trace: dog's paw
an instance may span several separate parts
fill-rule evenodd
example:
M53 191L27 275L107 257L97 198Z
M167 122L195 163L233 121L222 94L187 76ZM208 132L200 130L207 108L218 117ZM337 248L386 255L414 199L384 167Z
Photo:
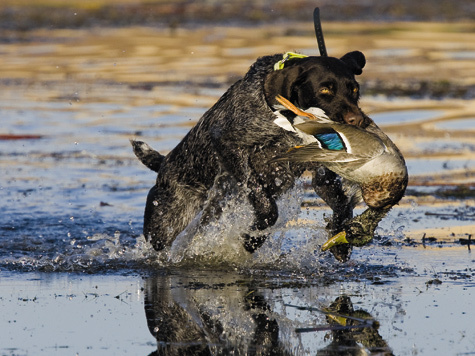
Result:
M253 253L260 247L263 245L267 238L267 236L265 235L256 236L252 236L248 234L244 234L243 236L244 242L244 247L248 252Z

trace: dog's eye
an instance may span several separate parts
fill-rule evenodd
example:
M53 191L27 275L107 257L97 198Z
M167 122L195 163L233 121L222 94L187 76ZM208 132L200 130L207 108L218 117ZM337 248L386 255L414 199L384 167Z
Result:
M331 94L331 90L329 88L325 87L321 88L319 92L322 94Z
M356 86L353 90L354 95L355 94L358 93L359 90Z

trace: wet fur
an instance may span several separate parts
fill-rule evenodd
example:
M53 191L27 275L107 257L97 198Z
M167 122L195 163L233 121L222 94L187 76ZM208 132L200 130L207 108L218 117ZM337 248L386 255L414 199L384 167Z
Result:
M204 224L220 216L222 202L225 197L236 193L236 189L244 189L254 212L254 220L249 223L249 233L242 236L245 249L252 252L266 240L265 229L275 224L278 217L276 199L293 186L296 180L307 169L313 172L313 185L318 195L327 202L334 212L333 227L337 228L351 217L356 196L346 194L339 177L317 163L306 164L286 162L268 162L274 157L301 143L301 139L295 134L285 130L274 124L275 117L272 107L277 104L275 97L280 94L301 108L320 107L334 120L364 127L370 122L358 106L359 92L354 75L359 74L366 63L361 52L351 52L340 59L329 57L312 57L288 60L283 70L273 71L274 64L283 58L281 54L259 58L250 68L247 74L228 89L214 106L210 108L175 148L167 156L162 156L143 142L132 141L135 154L148 167L158 173L156 183L148 194L144 217L144 234L157 251L171 245L176 237L199 212L203 212L200 223Z

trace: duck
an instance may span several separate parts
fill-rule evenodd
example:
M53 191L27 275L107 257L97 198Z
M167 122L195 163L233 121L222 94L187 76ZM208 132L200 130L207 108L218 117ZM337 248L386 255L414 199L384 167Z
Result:
M281 104L274 106L274 114L276 118L273 123L288 131L296 133L301 139L303 146L317 141L316 137L299 129L297 125L304 123L309 120L317 120L323 123L334 123L325 113L321 108L311 107L304 111L296 107L289 100L278 94L275 99ZM294 115L287 115L287 111L291 111Z
M286 109L291 111L297 116L285 125L281 116L283 110L278 110L276 121L282 127L294 132L302 138L303 144L290 148L287 153L274 158L273 161L310 162L319 162L335 173L352 183L358 185L367 208L363 213L355 217L345 224L342 230L322 245L322 252L339 245L348 244L355 246L363 246L367 244L373 239L374 231L379 223L394 205L398 203L405 193L408 181L408 174L404 158L398 148L382 130L371 120L368 126L364 128L334 121L327 117L321 109L313 107L303 110L297 107L285 98L279 96L275 99Z

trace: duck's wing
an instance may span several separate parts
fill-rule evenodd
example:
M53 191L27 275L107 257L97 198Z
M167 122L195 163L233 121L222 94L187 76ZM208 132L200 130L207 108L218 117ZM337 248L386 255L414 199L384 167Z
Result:
M351 125L334 123L329 124L313 121L307 121L294 125L295 128L315 137L322 145L322 147L330 150L341 151L345 152L356 157L365 158L372 158L382 154L388 149L383 141L376 135L363 129Z
M273 159L273 161L282 161L305 162L310 162L310 161L326 163L353 163L365 161L369 158L356 155L340 150L333 150L322 148L320 142L316 142L305 146L298 146L291 148L288 152Z

